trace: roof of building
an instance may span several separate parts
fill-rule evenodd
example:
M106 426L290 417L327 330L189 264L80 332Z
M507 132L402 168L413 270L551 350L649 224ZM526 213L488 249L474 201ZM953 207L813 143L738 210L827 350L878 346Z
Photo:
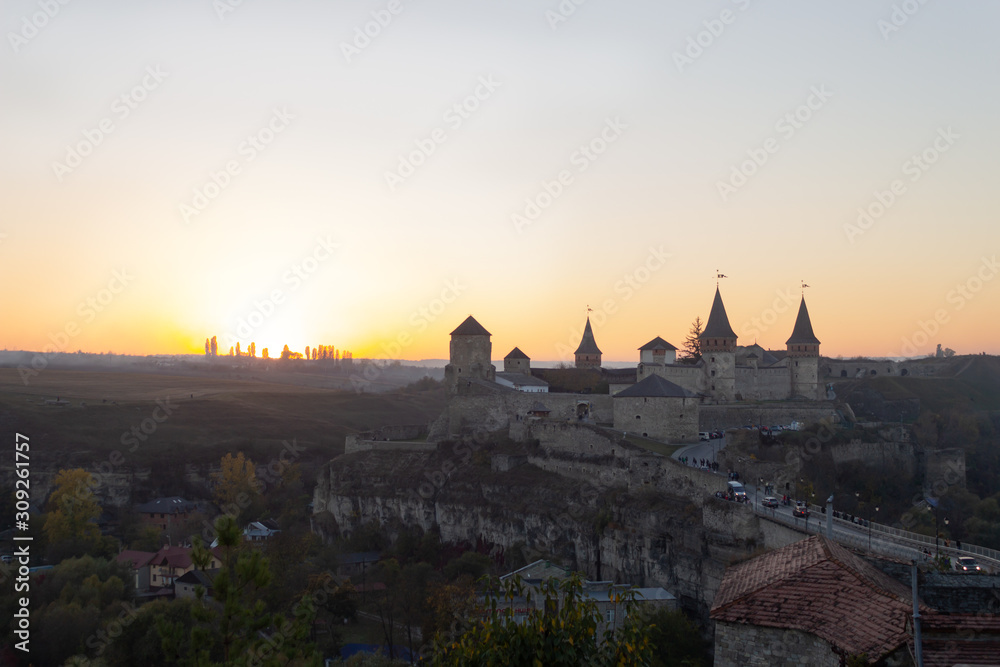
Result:
M658 397L681 398L696 398L698 395L678 385L673 383L658 375L651 375L614 395L615 398L624 397Z
M727 569L711 610L711 619L718 621L797 630L813 634L849 655L863 653L875 660L895 650L908 640L907 619L912 610L909 589L841 546L821 536L813 536Z
M576 350L574 354L603 354L597 346L593 333L590 321L588 316L580 345Z
M530 360L530 358L522 351L516 346L504 359L523 359Z
M603 378L610 384L632 384L636 382L637 378L637 367L629 368L601 368Z
M148 565L156 554L152 552L139 551L135 550L124 550L116 556L116 561L121 564L130 563L133 569L138 569Z
M219 568L214 568L206 571L195 569L187 572L174 580L175 585L178 583L196 585L201 585L207 589L214 588L213 579L214 575L219 572Z
M505 580L515 575L526 581L544 579L555 577L562 579L567 577L571 571L544 559L540 559L509 573L502 575L500 579Z
M700 339L711 338L737 338L737 334L733 330L729 321L719 288L717 288L708 321L699 337Z
M519 372L496 372L495 377L499 380L504 380L516 386L543 386L548 387L549 383L542 379Z
M460 335L479 335L492 336L474 317L470 315L454 330L450 334L451 336Z
M190 547L174 546L164 546L157 552L153 556L150 560L151 565L185 569L189 568L192 564L191 555L192 550ZM217 558L221 558L222 553L220 547L213 547L210 551Z
M678 348L658 336L639 348L640 351L655 350L665 350L669 351L672 350L676 351Z
M346 565L368 563L373 563L378 561L381 557L381 552L374 551L368 552L356 552L345 554L338 556L336 560L339 565Z
M922 615L921 626L923 636L922 647L925 667L950 667L954 665L997 665L1000 654L1000 616L992 614L950 614L933 613ZM910 646L912 654L913 645L911 639Z
M136 511L140 513L146 513L181 514L196 510L199 505L195 502L186 500L180 497L166 497L155 499L146 503L136 506Z
M807 307L803 296L801 300L799 309L791 337L786 342L786 344L808 344L819 345L820 341L815 337Z

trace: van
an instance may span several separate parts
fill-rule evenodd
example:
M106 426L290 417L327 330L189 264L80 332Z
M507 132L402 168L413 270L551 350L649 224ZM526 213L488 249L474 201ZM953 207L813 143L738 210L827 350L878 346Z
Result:
M739 502L746 500L746 493L742 483L735 481L729 481L728 484L729 495Z

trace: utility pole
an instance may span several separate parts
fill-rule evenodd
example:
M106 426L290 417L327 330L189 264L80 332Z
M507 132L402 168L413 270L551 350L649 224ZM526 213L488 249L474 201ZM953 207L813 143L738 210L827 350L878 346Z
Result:
M914 640L916 667L923 667L921 630L920 625L921 616L919 610L917 574L917 562L915 559L911 561L911 579L914 629Z
M832 525L834 495L832 493L827 500L826 526L827 538L832 541L833 539L833 530Z

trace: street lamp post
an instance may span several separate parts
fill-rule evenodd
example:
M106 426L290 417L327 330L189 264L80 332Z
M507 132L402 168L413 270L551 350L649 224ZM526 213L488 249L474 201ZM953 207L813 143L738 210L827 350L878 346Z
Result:
M872 517L869 512L869 518L868 522L869 526L869 551L871 551L872 535ZM876 504L875 509L876 517L879 510L879 508Z

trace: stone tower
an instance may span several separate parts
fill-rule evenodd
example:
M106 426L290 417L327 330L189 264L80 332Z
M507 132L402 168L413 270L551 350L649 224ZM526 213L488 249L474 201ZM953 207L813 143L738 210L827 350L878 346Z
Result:
M492 346L490 333L470 315L461 325L451 332L450 353L450 362L445 369L445 379L451 393L461 393L472 379L495 381L495 368L491 363Z
M702 362L704 362L706 392L719 402L735 401L735 358L737 343L737 335L731 327L718 286L708 320L703 331L699 337L701 348Z
M786 342L791 384L790 389L790 398L803 397L812 400L818 400L819 396L818 370L820 341L815 337L807 307L803 295L791 337Z
M590 321L588 316L585 328L580 345L575 352L575 366L582 369L599 368L601 365L602 352L597 346L593 333Z
M513 373L521 373L531 376L530 363L530 358L518 348L516 346L504 359L504 372Z

